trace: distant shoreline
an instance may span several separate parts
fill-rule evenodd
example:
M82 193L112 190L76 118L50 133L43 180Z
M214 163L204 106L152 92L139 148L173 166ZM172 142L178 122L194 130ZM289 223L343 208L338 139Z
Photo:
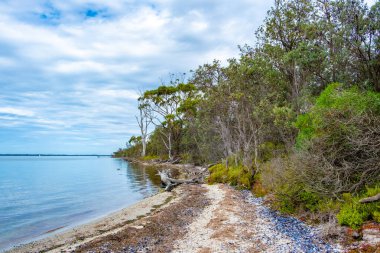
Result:
M40 157L41 156L45 157L58 156L73 156L80 157L78 156L92 157L96 156L97 157L112 157L112 155L94 154L81 154L77 155L73 154L0 154L0 156L34 156Z

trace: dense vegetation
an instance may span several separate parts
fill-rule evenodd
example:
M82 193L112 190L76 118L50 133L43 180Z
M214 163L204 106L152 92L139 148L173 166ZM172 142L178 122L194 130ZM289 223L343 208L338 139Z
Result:
M379 203L359 204L358 200L362 197L380 193L380 1L370 7L359 0L276 0L274 6L269 10L264 23L256 33L257 42L255 46L243 46L239 57L224 64L216 60L212 63L205 64L190 72L190 77L172 76L170 82L142 94L139 100L141 136L131 138L129 147L115 152L115 156L143 157L147 159L180 160L185 163L206 164L217 163L210 170L209 183L222 182L254 190L258 195L271 194L275 197L274 206L287 213L315 213L322 220L336 217L341 224L356 228L369 219L380 221ZM148 130L153 126L154 130L148 135Z

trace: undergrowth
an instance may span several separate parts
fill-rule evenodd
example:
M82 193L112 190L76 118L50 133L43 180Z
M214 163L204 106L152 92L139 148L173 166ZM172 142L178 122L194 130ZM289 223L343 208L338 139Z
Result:
M228 167L224 164L219 164L209 167L210 175L207 182L211 184L216 183L227 183L233 186L236 186L241 189L250 189L253 181L253 177L251 171L247 168L241 164L229 166Z

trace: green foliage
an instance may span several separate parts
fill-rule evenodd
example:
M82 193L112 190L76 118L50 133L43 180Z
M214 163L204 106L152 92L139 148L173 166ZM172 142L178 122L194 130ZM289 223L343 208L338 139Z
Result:
M148 161L160 159L160 157L156 155L148 155L141 158L143 161Z
M335 117L344 118L348 119L369 112L375 115L380 115L380 93L370 91L362 92L356 87L353 87L349 89L344 89L342 84L337 83L333 83L326 88L317 99L315 105L310 112L298 116L295 126L300 130L297 137L297 146L300 147L307 145L308 142L314 138L325 136L336 137L342 134L358 130L352 125L347 125L345 121L337 122L335 121L336 124L332 124Z
M332 216L336 216L339 211L340 211L341 205L342 203L341 202L336 200L337 199L321 198L316 207L315 212L319 214L322 218L324 217L328 221L330 220Z
M208 178L208 183L212 184L215 183L227 183L228 181L228 167L222 164L218 164L209 168L210 174L210 175Z
M258 197L263 197L268 193L267 189L265 189L262 183L261 174L262 173L255 173L254 178L254 180L252 190L253 194Z
M340 224L349 226L355 229L359 228L364 222L364 221L368 219L369 213L364 210L356 205L345 205L341 210L337 216L339 223Z
M326 88L316 100L316 104L311 108L309 112L299 116L295 124L299 131L297 138L297 151L298 155L293 162L297 164L300 171L304 176L304 182L310 189L331 198L343 192L357 192L364 189L365 185L369 186L377 182L380 175L380 150L376 144L380 139L380 94L372 91L362 91L355 87L345 89L342 84L334 83Z
M337 216L338 220L341 225L346 225L351 227L355 229L359 228L365 221L369 220L373 220L379 223L380 219L380 203L376 202L370 203L358 203L361 198L372 196L380 192L380 185L377 186L372 188L368 188L366 192L362 194L355 196L350 195L352 194L347 193L343 195L344 199L344 203L341 207L340 211Z
M237 165L226 167L225 164L218 164L209 168L210 174L208 181L210 184L217 183L227 183L233 186L237 186L239 188L246 189L250 189L253 181L252 178L252 174L247 168L242 165Z
M191 154L189 153L182 153L180 154L181 162L185 164L187 163L190 163L192 160Z
M113 157L118 158L125 157L125 150L123 149L118 149L117 151L113 152Z
M380 211L379 210L375 210L372 214L372 217L375 222L380 223Z
M283 143L281 142L276 143L269 141L262 143L259 148L260 152L261 159L259 160L263 163L268 161L278 155L285 152L285 148Z
M275 204L280 211L286 213L291 213L307 211L310 212L316 212L318 209L322 200L319 196L305 189L305 186L301 185L290 185L284 184L282 188L277 191L276 198L276 202Z

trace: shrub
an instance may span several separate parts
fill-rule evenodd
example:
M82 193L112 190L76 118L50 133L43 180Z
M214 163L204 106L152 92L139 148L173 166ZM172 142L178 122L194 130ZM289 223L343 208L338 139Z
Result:
M374 211L372 215L374 216L372 217L374 221L378 222L379 224L380 222L380 211Z
M281 191L276 194L276 201L275 206L282 212L287 213L306 212L304 211L311 212L316 212L322 199L315 194L305 189L303 185L289 185L288 187L284 187Z
M180 154L181 162L182 163L189 163L193 161L192 155L189 153L182 153Z
M260 173L256 173L254 177L253 187L252 188L252 192L258 197L264 197L268 192L267 188L266 190L262 183L261 175Z
M321 201L321 197L309 190L308 189L302 180L303 178L298 174L298 171L292 161L294 159L291 155L290 157L278 158L273 159L262 166L261 179L264 188L269 190L274 193L275 197L274 207L284 213L294 213L298 211L309 211L313 212L317 211Z
M275 157L279 154L285 153L286 148L285 148L284 144L271 142L267 141L269 142L264 142L264 143L260 145L259 149L260 153L260 158L261 162L266 162Z
M321 198L317 195L316 194L306 190L301 190L298 194L299 199L302 204L306 210L313 212L317 211Z
M226 164L218 164L213 166L209 169L210 173L208 180L209 184L218 183L228 183L233 186L237 186L239 188L246 189L250 189L252 184L252 174L249 169L244 166L240 164L226 167Z
M339 84L330 84L317 99L315 105L308 113L298 116L295 126L300 130L297 139L297 154L292 161L298 169L298 173L304 177L303 181L310 190L326 197L334 197L343 192L358 192L366 186L375 184L380 179L380 149L378 145L380 141L380 93L362 92L356 88L345 89Z
M343 194L344 201L345 201L340 210L337 216L338 222L342 225L346 225L351 227L355 229L359 228L365 221L369 220L373 220L379 222L379 218L380 203L359 203L359 200L362 198L375 195L375 194L380 193L380 185L372 188L368 188L366 192L362 194L358 195L354 197L349 193Z
M149 155L142 157L142 160L147 161L155 160L160 159L160 157L156 155Z
M228 169L225 165L221 164L217 164L209 168L210 174L209 178L208 176L208 181L210 184L217 183L226 183L228 178Z

